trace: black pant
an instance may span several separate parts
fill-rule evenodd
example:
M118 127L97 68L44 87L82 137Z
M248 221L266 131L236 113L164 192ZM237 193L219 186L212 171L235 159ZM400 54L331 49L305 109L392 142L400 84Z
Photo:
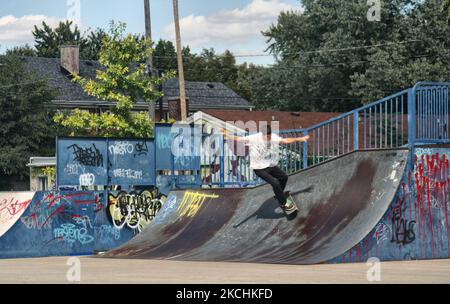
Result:
M273 167L269 167L264 169L255 169L254 171L256 175L271 185L275 194L276 198L282 206L286 203L286 196L284 192L288 178L288 176L277 166Z

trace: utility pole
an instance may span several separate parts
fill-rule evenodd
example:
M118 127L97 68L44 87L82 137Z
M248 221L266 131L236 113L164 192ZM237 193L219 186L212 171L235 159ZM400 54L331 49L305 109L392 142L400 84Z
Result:
M186 103L185 86L184 73L182 57L182 50L180 34L179 16L178 7L178 0L173 0L174 20L175 25L176 43L177 50L178 72L180 97L181 115L181 120L186 122L187 116Z
M150 4L150 0L144 0L145 22L145 36L148 41L151 41L152 37L151 30L151 23ZM151 52L148 57L146 62L148 74L150 77L154 76L158 76L157 75L153 75L153 60ZM153 101L149 101L148 115L151 120L155 122L155 102Z

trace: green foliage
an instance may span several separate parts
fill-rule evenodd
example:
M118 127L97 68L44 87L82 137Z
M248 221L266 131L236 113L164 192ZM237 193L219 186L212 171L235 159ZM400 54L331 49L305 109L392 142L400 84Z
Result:
M246 71L248 65L238 65L234 56L231 52L227 50L222 54L217 54L213 48L205 49L199 54L193 54L188 47L184 47L182 51L185 76L186 81L213 82L219 82L223 83L245 98L251 89L244 83L245 75L252 71L252 67L249 71ZM165 71L177 71L177 56L175 47L171 41L159 40L155 47L154 58L154 62L155 68Z
M103 39L106 38L107 34L103 29L97 28L95 31L91 31L89 34L86 39L86 43L80 51L80 58L83 59L93 60L97 60L99 59L99 55L102 45Z
M164 72L173 71L177 70L177 56L175 47L172 42L160 39L154 48L153 59L154 67Z
M443 12L447 12L447 21L449 25L450 23L450 0L444 0L442 6L442 10Z
M428 0L417 6L408 13L408 18L402 21L402 30L395 31L393 40L398 44L381 48L375 48L368 51L367 59L370 63L364 72L351 75L352 87L351 91L356 95L362 97L364 102L380 98L404 88L409 87L420 81L450 81L450 55L449 51L450 45L449 26L446 21L445 16L440 9L440 1ZM410 40L412 42L400 44L400 41Z
M6 55L27 56L31 57L36 56L36 50L27 44L23 46L18 46L8 49L7 48Z
M0 179L16 176L23 179L30 173L26 166L31 156L41 155L42 156L54 156L54 140L57 130L52 123L51 119L53 115L52 111L47 110L47 104L55 97L54 93L41 78L24 69L23 65L20 59L13 55L9 54L1 58L0 75L0 119L1 123L0 134Z
M144 62L152 50L150 46L150 41L143 39L137 39L132 34L124 35L126 28L125 23L117 23L111 22L109 33L103 40L99 56L99 62L105 69L97 70L95 79L90 79L75 75L73 81L81 85L86 93L99 99L116 103L108 113L90 113L77 110L70 114L60 113L54 117L55 121L68 129L74 135L92 135L109 137L116 136L148 137L152 135L153 123L148 117L146 113L132 113L134 103L140 100L153 102L163 95L155 88L174 74L168 73L159 78L147 76Z
M99 28L92 31L88 31L89 34L86 37L86 33L82 35L78 27L71 21L67 21L63 22L60 22L56 28L52 28L43 21L41 27L35 26L33 32L32 31L35 41L35 53L25 54L25 56L31 56L36 55L42 57L58 58L60 55L60 46L65 45L78 45L80 48L80 58L87 60L98 60L102 42L106 35L105 31Z
M56 177L56 167L54 166L52 167L48 167L42 168L42 173L47 176L50 186L52 184L54 184Z
M338 111L350 110L363 103L369 102L410 86L421 80L435 81L440 80L450 80L448 50L450 46L446 13L440 8L442 0L399 0L383 1L380 22L372 22L366 18L369 7L365 1L317 0L303 0L304 12L284 12L279 15L278 22L263 33L268 43L268 49L279 59L273 67L267 69L254 83L254 99L258 108L268 108L289 110Z
M39 28L35 25L32 33L35 39L35 47L37 52L37 56L42 57L51 57L55 58L59 57L60 52L58 48L62 45L80 45L80 49L83 49L86 45L86 40L82 38L80 31L76 25L72 31L72 21L66 21L64 22L60 22L58 27L54 29L52 28L44 22L42 22L42 27Z

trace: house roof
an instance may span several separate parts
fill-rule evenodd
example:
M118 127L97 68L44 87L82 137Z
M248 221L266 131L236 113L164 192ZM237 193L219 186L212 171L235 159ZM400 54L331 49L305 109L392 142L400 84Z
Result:
M27 165L29 167L40 167L55 166L56 164L56 157L32 157L31 156L30 161Z
M342 113L320 112L295 112L273 111L255 111L233 110L226 110L206 109L201 111L224 121L242 121L244 122L252 120L258 122L265 121L269 123L274 120L279 122L279 126L280 130L301 129L310 127L340 115Z
M37 75L46 79L51 87L55 88L57 95L54 101L58 104L71 104L83 106L111 105L86 94L78 84L72 82L61 70L59 58L29 57L21 57L27 68L37 73ZM186 94L189 99L189 105L190 109L194 110L202 108L243 108L248 109L253 107L250 103L235 92L222 83L214 82L198 82L186 81ZM96 70L102 68L98 61L86 60L80 60L80 75L87 78L95 78ZM164 93L163 104L167 104L168 99L179 96L178 89L179 87L177 78L172 78L164 83L162 87ZM141 102L143 107L147 107L146 102Z

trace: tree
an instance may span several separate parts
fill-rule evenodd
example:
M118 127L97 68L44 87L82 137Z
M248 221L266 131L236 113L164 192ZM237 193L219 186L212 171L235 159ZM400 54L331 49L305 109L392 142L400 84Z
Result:
M408 11L408 17L404 21L403 37L396 40L396 44L382 48L373 49L369 52L368 59L371 63L363 73L357 73L351 76L352 84L352 90L354 94L363 97L365 102L380 98L404 88L409 87L420 81L448 81L450 77L450 55L449 51L450 45L450 38L448 34L450 27L446 20L446 14L440 9L441 1L435 0L428 0ZM401 40L412 41L409 43L400 43Z
M450 23L450 0L444 0L442 7L443 12L447 12L447 21L449 25Z
M102 42L106 35L105 31L100 28L93 30L89 29L82 35L77 25L73 25L73 21L66 21L64 22L60 22L56 28L52 28L44 22L42 22L42 27L35 26L33 33L35 40L35 55L42 57L58 58L60 55L60 46L65 45L78 45L80 48L80 58L87 60L98 60ZM25 56L30 56L33 54L25 54Z
M383 2L380 22L372 22L366 18L368 7L365 1L315 0L303 0L304 12L284 12L279 15L277 23L262 33L268 41L268 49L279 61L271 68L266 71L272 75L265 75L258 86L264 91L257 94L273 100L273 108L300 110L313 109L321 111L345 111L350 110L361 104L386 95L412 85L416 79L440 79L446 77L447 69L436 69L438 62L448 66L445 61L428 60L415 58L420 55L426 55L432 58L447 51L446 41L436 38L449 30L442 22L442 13L437 6L438 0L395 0ZM281 86L266 86L269 78L276 82L280 81ZM417 77L410 77L414 70ZM424 61L431 63L425 65ZM298 92L288 91L294 89Z
M86 43L83 48L80 52L80 58L85 59L94 60L98 60L104 37L105 39L107 35L107 34L103 29L99 28L98 27L95 31L91 31L87 37L86 39Z
M152 135L153 123L144 112L138 113L132 113L134 103L140 100L153 102L163 95L154 88L174 75L169 72L160 78L147 76L145 62L151 49L149 40L138 40L131 34L125 35L126 24L111 22L108 36L104 37L99 56L99 63L103 66L103 70L96 70L96 79L89 79L73 74L75 83L80 84L86 93L99 99L116 103L109 112L99 113L90 113L77 110L70 114L60 113L55 116L55 121L70 130L72 135L90 135L110 137L117 136L148 137Z
M86 45L86 39L83 38L77 26L75 25L73 30L71 29L73 21L66 21L64 22L60 22L57 28L53 29L48 25L44 22L42 22L42 28L38 28L35 24L33 33L35 40L35 47L37 51L37 56L42 57L50 57L55 58L59 57L60 53L59 48L62 45L69 45L71 44L80 46L80 54Z
M52 122L53 113L46 105L54 98L55 94L40 77L25 69L21 60L13 54L9 54L1 58L0 73L0 119L1 123L0 134L0 189L11 190L9 183L17 179L24 180L30 173L26 166L31 156L54 156L54 140L57 130Z
M207 49L203 49L200 54L195 54L191 53L189 46L183 47L183 61L185 69L185 79L188 81L211 82L221 82L229 87L245 98L250 98L249 94L251 90L243 83L243 79L239 81L239 75L244 76L247 65L238 65L234 56L231 52L227 50L222 54L217 54L213 48ZM176 50L172 42L164 40L159 40L155 47L153 55L155 68L165 72L177 70Z
M177 71L177 64L176 51L174 46L171 41L165 40L160 39L154 48L153 59L154 64L155 68L163 72L173 71Z
M7 48L6 55L27 56L31 57L36 56L36 50L27 44L26 44L22 46L18 46L8 49Z
M256 96L264 91L262 87L257 88L258 81L264 78L266 70L264 67L253 64L243 63L245 64L238 65L238 69L236 81L235 85L233 86L233 90L239 94L239 95L247 100L255 103L259 100L258 106L264 107L262 105L265 100L261 94L257 99Z

